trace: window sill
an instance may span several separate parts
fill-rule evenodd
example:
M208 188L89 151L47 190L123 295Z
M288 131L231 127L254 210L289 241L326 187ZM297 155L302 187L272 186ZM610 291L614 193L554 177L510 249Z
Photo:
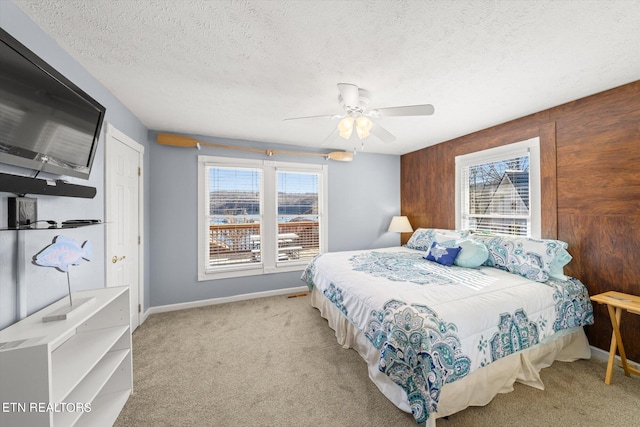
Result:
M273 274L298 271L303 272L309 262L301 262L282 264L275 267L265 267L233 269L219 270L220 271L211 270L200 272L198 276L198 281L210 281L214 280L244 277L248 277L267 274Z

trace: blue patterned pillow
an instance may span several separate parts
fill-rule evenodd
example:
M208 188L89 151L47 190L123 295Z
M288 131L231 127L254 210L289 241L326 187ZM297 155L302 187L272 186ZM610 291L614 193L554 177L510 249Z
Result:
M461 247L461 251L454 261L455 264L462 267L471 268L476 268L482 265L489 258L489 252L486 246L479 242L469 239L464 239L466 240L457 241L456 245Z
M544 239L539 240L525 237L485 235L473 235L471 239L485 244L489 252L489 256L484 265L502 269L538 282L545 282L549 279L552 268L555 259L562 255L562 250L569 246L563 241Z
M446 266L450 266L453 265L455 259L461 249L460 247L447 247L434 241L428 253L424 258L428 260L433 261Z
M459 239L466 238L469 234L469 230L451 230L427 228L417 228L414 232L412 236L406 245L406 247L417 250L428 251L434 242L442 243L446 241L452 243Z

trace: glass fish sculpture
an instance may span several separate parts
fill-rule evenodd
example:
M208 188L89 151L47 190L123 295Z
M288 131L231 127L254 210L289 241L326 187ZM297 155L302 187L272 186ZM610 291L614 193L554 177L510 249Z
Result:
M34 258L34 263L41 266L55 267L61 271L67 272L70 265L79 265L82 259L90 261L92 257L92 247L90 241L86 241L81 245L75 240L62 236L57 236L52 243L40 252Z

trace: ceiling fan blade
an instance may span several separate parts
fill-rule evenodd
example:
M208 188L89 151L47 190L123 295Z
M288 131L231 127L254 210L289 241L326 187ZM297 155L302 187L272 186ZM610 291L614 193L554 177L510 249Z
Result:
M326 118L330 119L334 119L342 117L343 116L337 115L319 115L315 116L307 116L303 117L287 118L282 120L285 121L298 120L305 119Z
M342 83L337 84L343 102L345 106L356 108L360 106L360 97L359 93L358 86L352 84Z
M396 140L396 137L389 132L381 126L374 122L372 122L372 127L370 131L370 133L371 133L383 142L388 143L392 142Z
M321 142L320 146L326 146L330 144L338 134L339 130L336 128Z
M405 106L396 107L382 108L371 110L370 113L373 116L385 117L396 116L426 116L434 114L434 109L433 105L429 104L425 104L421 105Z

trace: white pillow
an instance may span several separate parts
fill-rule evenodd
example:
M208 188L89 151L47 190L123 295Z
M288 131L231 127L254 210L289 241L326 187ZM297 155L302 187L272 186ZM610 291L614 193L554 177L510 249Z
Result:
M419 228L414 231L412 236L407 243L406 247L417 250L428 251L434 241L438 241L440 243L444 243L450 240L454 241L458 239L466 238L469 234L469 230L455 230L424 228ZM443 239L442 241L436 240L436 234L441 234L439 238Z

